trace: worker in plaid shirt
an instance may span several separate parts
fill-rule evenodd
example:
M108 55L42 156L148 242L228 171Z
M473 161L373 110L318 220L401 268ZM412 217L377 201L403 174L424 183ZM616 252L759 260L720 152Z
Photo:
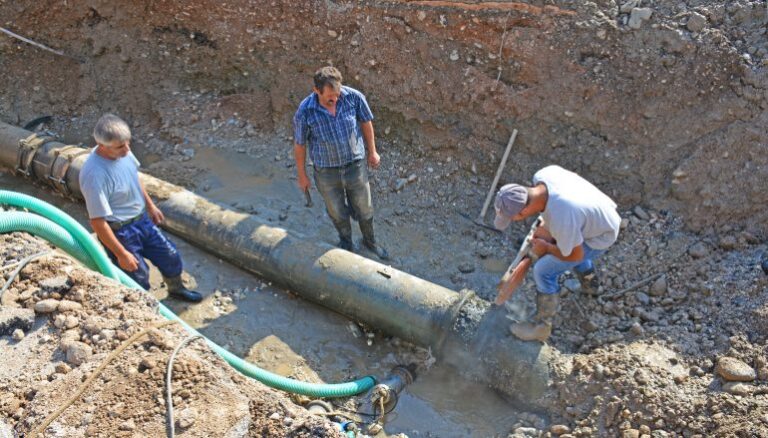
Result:
M383 260L389 260L388 252L375 240L373 225L373 208L367 167L378 168L381 160L376 150L372 113L364 95L355 89L342 85L342 75L336 68L328 66L320 69L315 73L313 92L302 101L294 117L294 153L297 167L299 188L306 192L311 184L306 171L306 155L308 150L314 169L314 177L317 188L325 201L327 212L339 234L339 248L354 252L350 217L358 221L363 238L363 245Z

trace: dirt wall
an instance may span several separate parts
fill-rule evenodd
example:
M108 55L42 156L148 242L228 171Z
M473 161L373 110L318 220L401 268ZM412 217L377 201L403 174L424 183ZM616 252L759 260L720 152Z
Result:
M768 231L767 195L763 182L768 173L766 116L768 82L765 4L755 1L628 1L485 2L423 1L358 2L316 1L142 1L124 3L90 0L63 2L0 2L0 16L7 27L79 58L79 62L47 53L4 37L0 41L0 62L8 84L0 94L0 117L9 122L23 122L43 113L71 117L69 137L85 140L95 119L104 111L115 111L130 119L136 130L174 144L182 142L187 131L238 116L244 131L274 132L289 141L291 117L299 101L309 92L309 76L319 66L330 62L342 69L347 83L366 92L374 111L381 144L410 156L419 167L449 155L460 161L461 177L472 178L474 168L483 182L490 181L512 128L521 131L502 181L527 181L539 167L556 162L587 176L627 206L636 203L670 209L685 218L688 226L700 230L727 224L762 234ZM206 99L174 113L182 99Z

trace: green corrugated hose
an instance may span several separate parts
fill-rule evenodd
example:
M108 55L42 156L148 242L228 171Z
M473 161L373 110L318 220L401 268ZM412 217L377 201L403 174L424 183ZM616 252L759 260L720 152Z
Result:
M23 208L39 213L44 217L22 212L0 212L0 233L24 231L45 239L62 249L92 269L97 268L103 274L114 279L131 288L142 289L137 283L121 270L113 265L100 245L79 223L59 209L34 197L0 189L0 204ZM204 337L210 347L234 368L246 376L256 379L268 386L290 392L315 397L347 397L365 392L375 385L375 380L371 375L351 382L332 384L320 384L303 382L278 375L262 369L236 356L209 339ZM160 314L170 320L177 320L191 334L203 336L184 322L163 304L159 303Z

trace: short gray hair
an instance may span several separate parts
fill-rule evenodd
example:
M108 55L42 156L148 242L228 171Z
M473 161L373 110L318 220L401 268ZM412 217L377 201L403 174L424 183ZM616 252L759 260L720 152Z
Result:
M102 116L97 122L93 132L93 136L97 144L108 145L116 141L123 142L131 140L131 132L126 122L115 115L109 113Z

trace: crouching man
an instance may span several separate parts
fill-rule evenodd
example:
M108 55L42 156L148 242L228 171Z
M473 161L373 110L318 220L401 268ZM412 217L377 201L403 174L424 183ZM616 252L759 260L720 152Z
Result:
M533 176L533 188L512 184L504 185L497 194L495 202L496 215L495 227L503 230L513 221L519 221L535 215L541 215L543 221L537 230L531 243L531 250L538 258L533 268L537 294L537 312L529 321L513 324L510 331L519 339L544 341L550 336L554 317L558 309L560 290L558 279L565 271L572 270L580 280L583 290L592 294L597 293L598 281L593 260L607 250L617 239L620 227L621 218L616 209L617 205L606 195L593 185L577 174L553 165L540 170Z
M202 301L202 294L186 289L181 280L182 260L176 246L163 235L158 226L164 219L163 213L157 208L140 182L138 173L139 163L130 150L131 133L127 124L115 115L107 114L99 119L93 132L97 146L93 148L82 168L79 177L80 188L85 199L91 226L104 246L113 262L145 289L150 288L148 267L144 258L148 259L160 270L171 296L194 302Z

